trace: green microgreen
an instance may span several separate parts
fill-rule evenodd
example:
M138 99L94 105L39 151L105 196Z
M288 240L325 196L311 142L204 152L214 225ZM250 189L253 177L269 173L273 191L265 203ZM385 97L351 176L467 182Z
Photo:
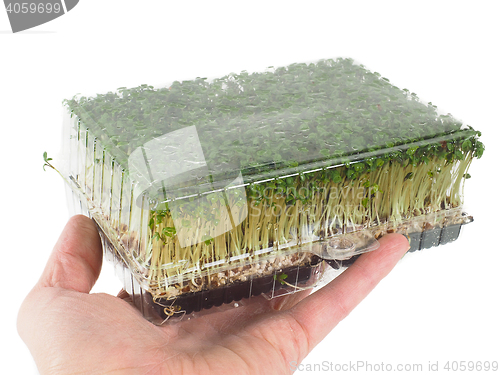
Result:
M274 274L273 277L274 280L279 282L283 285L287 284L286 283L285 281L288 277L288 275L284 273L280 273L282 274Z
M47 167L47 166L53 169L55 169L53 165L49 162L53 160L53 159L48 157L47 154L47 152L44 152L43 155L44 162L43 169L45 172L45 167Z

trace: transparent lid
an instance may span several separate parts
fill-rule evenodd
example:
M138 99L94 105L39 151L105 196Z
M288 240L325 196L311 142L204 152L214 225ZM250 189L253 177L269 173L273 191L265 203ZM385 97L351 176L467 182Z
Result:
M308 64L300 63L278 68L268 68L265 72L232 74L216 79L197 78L189 81L175 82L169 87L157 88L147 85L131 88L119 88L117 92L88 97L76 97L65 102L71 110L140 186L143 193L163 201L237 187L256 182L343 165L350 166L352 178L363 169L378 167L388 160L408 160L414 163L425 162L432 154L447 153L459 158L461 152L474 147L477 133L449 115L440 113L432 103L424 104L411 92L397 88L386 79L349 59L330 59ZM452 148L454 140L460 140L460 147Z

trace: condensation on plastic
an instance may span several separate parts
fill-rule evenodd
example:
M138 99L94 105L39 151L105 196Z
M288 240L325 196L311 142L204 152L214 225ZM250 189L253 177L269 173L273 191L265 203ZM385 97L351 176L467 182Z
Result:
M288 76L294 67L271 69L264 73L232 75L214 81L196 80L204 89L207 100L199 105L217 112L215 118L207 116L204 122L196 122L190 115L189 100L199 101L200 97L190 95L191 87L186 83L174 83L181 95L169 99L169 89L143 88L147 95L165 95L164 107L150 109L149 117L144 114L146 106L159 103L145 99L128 111L124 93L111 99L124 102L114 109L103 94L103 103L92 107L79 106L65 116L65 147L67 164L60 168L69 187L69 204L73 212L82 212L93 218L100 229L107 259L114 263L127 291L146 318L156 323L162 323L172 317L194 316L207 309L215 310L255 295L264 294L270 298L313 287L329 272L339 272L360 254L377 249L379 236L392 232L404 233L410 238L413 251L452 241L457 238L461 226L473 219L462 213L461 204L398 216L397 220L372 221L362 225L356 223L346 214L325 219L320 207L327 206L328 194L309 207L298 200L293 202L273 201L285 211L266 222L261 213L255 214L255 202L263 210L267 209L265 196L258 202L249 194L254 187L288 179L299 181L327 170L376 159L391 152L404 152L426 144L452 142L468 130L444 133L442 128L457 122L451 116L439 116L433 107L418 102L415 97L393 87L384 79L365 70L364 76L348 71L333 72L331 77L319 75L310 78L310 87L321 87L306 94L294 75ZM360 140L352 135L347 143L338 137L362 131L343 120L350 116L357 119L367 117L366 107L378 111L392 101L400 103L385 115L384 124L373 125L376 132L383 133L383 125L393 128L391 145L383 136L377 145L375 135L369 139L373 144L363 147ZM352 74L352 88L362 103L351 103L348 108L341 99L337 105L320 83L330 82L335 94L337 74ZM411 117L414 124L407 139L394 140L400 116ZM329 139L318 137L319 122L315 123L316 133L311 130L313 121L329 121L338 136ZM128 120L142 122L134 133L125 125ZM453 169L452 184L461 179L463 171ZM297 222L280 220L287 215L298 215L302 215ZM169 221L154 221L158 212L165 212ZM300 99L295 107L282 97L293 99L295 94ZM327 59L313 66L336 64ZM406 182L400 189L419 189ZM242 156L243 143L252 144ZM274 88L280 96L268 99ZM263 95L270 104L257 103ZM163 133L158 131L157 121L162 121ZM254 83L262 79L268 89ZM308 65L295 64L307 72ZM287 147L299 149L300 153L289 151ZM378 96L370 96L374 86ZM293 155L295 163L286 163ZM428 189L440 189L430 183ZM393 96L398 92L407 99ZM252 248L242 248L251 242Z

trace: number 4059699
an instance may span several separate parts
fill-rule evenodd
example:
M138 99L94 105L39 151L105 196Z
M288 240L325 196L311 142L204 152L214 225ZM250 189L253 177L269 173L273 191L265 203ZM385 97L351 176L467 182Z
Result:
M499 365L497 361L448 361L444 366L444 370L449 371L470 371L474 372L485 371L498 371Z
M6 4L6 9L8 13L22 14L26 14L31 13L31 14L38 13L60 13L62 10L60 3L22 3L12 2Z

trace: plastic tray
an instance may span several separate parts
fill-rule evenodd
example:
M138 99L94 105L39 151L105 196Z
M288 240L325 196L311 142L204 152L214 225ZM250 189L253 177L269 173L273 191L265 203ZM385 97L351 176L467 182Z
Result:
M432 103L422 103L414 93L394 87L388 80L349 59L335 59L268 69L264 72L232 74L218 79L199 78L158 88L146 85L91 97L75 97L67 102L65 158L69 163L59 168L68 184L74 212L85 212L94 219L100 229L108 258L115 262L124 280L124 286L147 318L156 323L194 316L199 312L263 293L271 297L315 286L328 270L342 270L360 254L378 248L377 238L388 232L402 232L411 239L411 251L453 241L458 236L461 226L473 220L462 212L464 182L472 159L482 155L484 147L478 139L480 133L438 110Z

